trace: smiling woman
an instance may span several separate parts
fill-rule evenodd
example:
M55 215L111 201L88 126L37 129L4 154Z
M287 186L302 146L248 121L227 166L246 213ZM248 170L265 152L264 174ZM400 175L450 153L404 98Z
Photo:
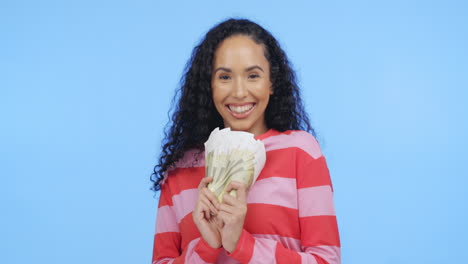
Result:
M330 177L326 163L302 105L294 74L283 51L272 35L256 23L242 19L231 19L221 23L210 30L200 44L194 49L192 57L188 64L180 91L180 97L167 132L159 162L155 167L152 179L155 191L161 190L154 242L153 263L340 263L340 243L333 201L333 191ZM205 177L204 144L211 131L217 127L249 132L263 142L267 154L264 168L250 189L240 182L231 182L226 191L237 190L237 196L224 195L221 204L207 186L213 179Z
M225 127L229 127L233 130L247 131L255 135L259 135L266 132L267 128L264 115L272 91L269 64L264 55L264 50L263 46L255 43L251 38L241 35L237 35L229 38L223 41L215 52L214 65L214 72L211 83L213 94L213 99L215 107L223 119Z

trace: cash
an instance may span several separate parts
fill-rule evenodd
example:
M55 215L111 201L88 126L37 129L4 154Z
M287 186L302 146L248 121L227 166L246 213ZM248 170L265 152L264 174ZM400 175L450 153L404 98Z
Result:
M250 133L242 131L232 131L228 128L222 129L216 128L210 135L208 139L205 143L205 161L206 177L213 177L212 182L207 186L217 197L220 202L222 202L222 198L228 186L231 181L238 181L244 183L249 187L254 183L264 166L266 159L265 147L262 141L254 139L254 135ZM235 196L237 191L233 190L229 194Z

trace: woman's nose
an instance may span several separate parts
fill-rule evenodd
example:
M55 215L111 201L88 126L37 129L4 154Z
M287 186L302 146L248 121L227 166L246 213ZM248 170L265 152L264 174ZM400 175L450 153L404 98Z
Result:
M248 91L247 86L241 79L237 79L234 84L233 95L235 97L241 99L247 96L248 95Z

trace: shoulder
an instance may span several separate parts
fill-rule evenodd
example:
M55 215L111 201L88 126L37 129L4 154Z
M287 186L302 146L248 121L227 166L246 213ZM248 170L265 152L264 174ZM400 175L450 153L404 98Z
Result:
M183 158L179 159L169 171L180 168L182 168L205 167L205 159L204 152L196 149L191 149L187 151L186 151L182 157Z
M188 175L199 174L202 172L204 172L205 160L204 152L196 149L191 149L183 153L185 154L176 162L165 172L163 180L161 184L163 186L167 186L167 183L173 182L176 185L180 185L179 182L181 181L185 182L188 180L192 179L192 177L185 177Z
M283 132L275 131L271 132L270 135L262 140L264 142L266 151L282 149L295 148L301 150L309 155L314 159L318 159L322 156L322 152L318 142L316 138L311 134L305 131L299 130L288 130Z

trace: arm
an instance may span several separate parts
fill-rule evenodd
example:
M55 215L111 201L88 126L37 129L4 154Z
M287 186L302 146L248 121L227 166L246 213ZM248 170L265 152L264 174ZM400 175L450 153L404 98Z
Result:
M340 241L333 199L333 189L331 180L325 157L321 154L316 157L312 157L301 149L298 149L296 156L298 199L299 218L301 227L301 246L304 252L315 257L318 263L325 263L334 264L341 263L340 246ZM318 149L318 143L315 142Z
M253 236L245 230L242 230L234 250L228 255L242 263L320 263L335 264L340 263L340 245L336 218L334 210L333 201L332 187L326 162L324 157L312 158L310 155L299 149L296 158L296 170L297 175L296 179L298 200L298 211L301 230L300 246L301 252L286 248L280 243L275 240L264 238L257 238Z
M221 249L212 248L203 238L198 238L191 241L185 249L181 253L181 236L176 216L168 181L162 186L158 210L156 225L156 233L154 239L154 241L152 264L173 263L214 263L220 253Z

